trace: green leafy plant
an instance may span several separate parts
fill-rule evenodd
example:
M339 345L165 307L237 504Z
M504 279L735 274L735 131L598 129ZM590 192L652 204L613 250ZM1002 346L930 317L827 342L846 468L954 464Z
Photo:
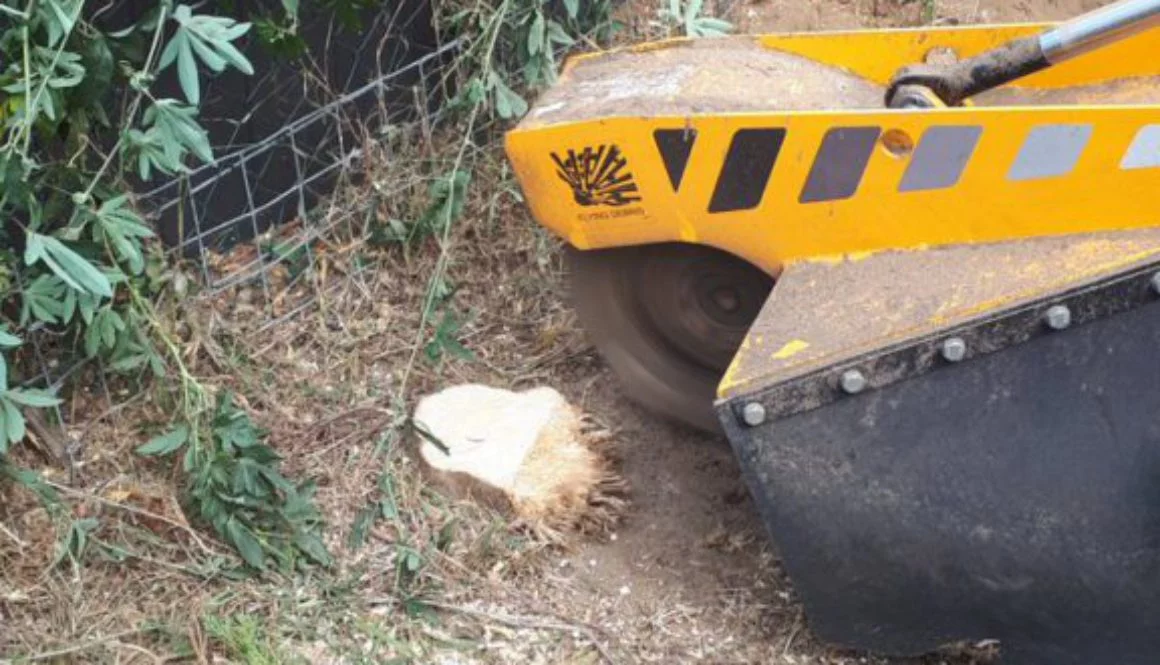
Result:
M287 565L302 561L329 562L318 532L320 523L309 483L293 483L278 471L278 457L242 411L225 395L215 404L183 365L183 357L153 309L160 282L156 268L164 262L151 229L135 208L129 180L183 175L196 163L211 163L215 157L199 117L203 76L231 69L250 75L254 70L238 44L252 26L187 5L165 0L114 33L98 22L101 11L86 13L83 0L0 0L0 221L4 251L0 251L0 468L0 476L40 492L37 476L10 463L11 448L26 437L26 410L56 407L61 399L33 386L40 354L25 353L25 340L39 329L51 331L49 354L60 364L96 358L104 370L140 378L145 372L162 379L158 395L178 402L173 429L138 448L142 455L159 456L181 452L191 510L235 546L248 564L261 569L271 560ZM97 525L80 520L70 525L59 556L79 560ZM173 69L183 98L162 97L153 86L160 73Z
M704 15L704 0L667 0L667 4L660 9L658 13L662 25L670 31L680 32L689 37L698 38L723 36L732 31L733 26L725 20Z
M928 25L933 23L937 16L938 11L937 0L904 0L905 4L916 3L920 4L921 10L921 14L920 19L922 24Z
M66 342L54 351L66 355L74 350L87 357L100 357L112 371L132 372L148 364L160 375L165 367L150 338L150 315L133 295L148 291L151 285L145 270L153 232L135 210L120 164L136 160L140 178L181 172L191 157L207 163L214 159L204 130L196 121L200 70L220 71L228 66L248 72L251 65L233 45L250 27L226 18L196 14L186 5L161 4L159 9L113 35L82 16L84 3L73 0L47 0L9 9L0 36L0 128L0 219L7 220L3 233L9 246L23 247L22 254L4 255L4 273L10 276L0 298L18 306L18 317L7 322L17 335L34 326L51 326ZM176 62L178 77L190 103L153 96L151 86L159 71ZM0 347L16 382L29 375L18 362L16 337ZM5 449L24 435L15 409L5 409ZM12 389L8 391L25 407L40 408L57 404L47 397ZM124 112L117 118L108 117L119 101ZM173 36L163 45L166 29L173 26ZM111 141L111 148L102 149L101 136ZM142 41L150 46L142 51L132 45Z
M503 0L499 2L448 2L442 10L447 16L436 20L437 25L448 26L452 36L469 38L469 45L459 63L464 76L455 104L469 108L484 101L494 115L502 119L517 119L529 110L526 95L554 82L563 54L583 42L592 43L608 39L619 27L611 18L612 0L567 0L560 2L545 0Z
M270 561L287 568L307 560L329 566L331 558L321 538L321 517L313 501L314 485L310 483L293 483L279 471L280 456L266 443L267 433L256 427L247 414L235 404L229 392L220 394L211 420L204 432L183 422L137 448L138 455L159 456L180 453L187 479L190 499L200 517L237 548L245 562L254 568L264 569Z
M23 440L25 433L25 418L20 407L43 408L54 406L59 403L59 399L49 393L41 390L14 388L9 385L7 360L0 354L0 462L8 452L10 445ZM21 346L22 341L5 330L0 329L0 349L9 350Z

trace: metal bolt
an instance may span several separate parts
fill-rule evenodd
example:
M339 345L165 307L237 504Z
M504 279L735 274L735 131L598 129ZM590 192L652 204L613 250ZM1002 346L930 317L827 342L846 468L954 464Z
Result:
M760 426L766 420L766 411L763 405L757 402L750 402L745 405L742 412L743 419L746 424L752 427Z
M867 380L864 374L860 371L856 369L851 369L844 372L841 376L840 383L842 390L849 394L856 394L864 390L867 385Z
M1068 328L1071 324L1071 313L1069 308L1064 305L1056 305L1049 308L1044 315L1044 321L1051 329L1059 331Z
M941 354L944 359L949 362L958 362L964 359L967 349L967 345L963 339L956 337L952 337L944 341L941 347Z
M1151 286L1153 290L1156 294L1160 295L1160 272L1153 275L1150 281Z

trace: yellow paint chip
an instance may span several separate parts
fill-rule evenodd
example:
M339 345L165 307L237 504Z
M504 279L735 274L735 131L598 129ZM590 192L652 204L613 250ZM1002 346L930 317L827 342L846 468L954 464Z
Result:
M773 359L780 360L791 357L809 347L809 343L803 340L797 340L795 339L785 344L776 352L772 356Z

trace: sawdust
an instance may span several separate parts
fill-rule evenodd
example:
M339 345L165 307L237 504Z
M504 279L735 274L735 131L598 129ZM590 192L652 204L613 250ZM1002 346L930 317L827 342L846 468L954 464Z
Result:
M1113 81L1101 84L1057 89L1041 89L1033 90L1010 87L997 89L981 94L974 98L975 103L984 106L1039 105L1075 105L1092 104L1115 105L1119 104L1134 105L1160 103L1160 76L1152 76Z
M810 31L880 27L909 27L924 24L927 2L902 2L898 0L820 0L805 2L798 0L741 0L732 4L731 16L739 31L749 33ZM951 24L1025 22L1064 20L1105 4L1099 0L1023 0L1015 2L1000 0L936 0L933 4L934 23Z
M831 108L880 108L884 90L840 69L824 66L802 57L763 48L746 36L704 40L682 41L663 48L640 52L625 49L579 60L561 78L556 86L543 94L523 124L530 125L545 121L560 122L596 116L645 116L769 110L819 110Z

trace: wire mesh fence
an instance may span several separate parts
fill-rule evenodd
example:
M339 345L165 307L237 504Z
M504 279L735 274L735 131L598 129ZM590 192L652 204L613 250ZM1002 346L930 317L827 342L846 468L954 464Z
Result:
M239 118L212 121L231 128L226 141L214 145L215 161L151 187L138 185L137 204L164 239L169 259L182 262L200 284L189 292L193 298L218 298L243 291L263 317L258 333L310 310L333 284L319 278L318 243L331 241L337 232L349 241L364 242L379 205L397 191L379 190L373 196L353 197L350 193L367 185L367 158L390 159L391 136L429 136L445 121L446 64L461 46L458 42L445 43L416 56L413 49L395 49L399 57L383 56L390 39L402 39L398 29L386 25L375 32L380 43L352 49L357 53L376 46L380 70L368 80L356 80L349 71L337 81L327 62L304 58L289 121L258 137L248 126L264 110L260 102ZM29 343L23 385L56 391L67 383L111 413L132 396L122 380L113 380L99 357L85 358L78 343L42 324L33 324L27 335ZM36 439L55 437L58 441L39 441L64 461L78 458L83 437L67 428L73 419L58 406L50 409L62 429L29 422ZM414 171L400 187L418 188L436 176ZM388 11L375 20L399 20L398 11ZM277 86L271 94L289 94ZM398 169L409 168L400 158Z
M243 284L253 284L260 293L274 324L307 308L318 296L310 291L317 268L314 244L340 227L366 218L372 199L360 204L340 196L362 179L368 142L380 141L389 133L428 131L443 120L444 112L430 107L430 100L441 92L441 63L459 47L454 41L316 107L257 142L238 147L184 177L148 191L140 199L156 220L177 219L177 228L171 252L186 257L196 265L205 295L212 296ZM224 189L237 198L238 204L231 206L216 205ZM287 307L286 296L298 292L298 298ZM284 279L272 279L276 272Z

